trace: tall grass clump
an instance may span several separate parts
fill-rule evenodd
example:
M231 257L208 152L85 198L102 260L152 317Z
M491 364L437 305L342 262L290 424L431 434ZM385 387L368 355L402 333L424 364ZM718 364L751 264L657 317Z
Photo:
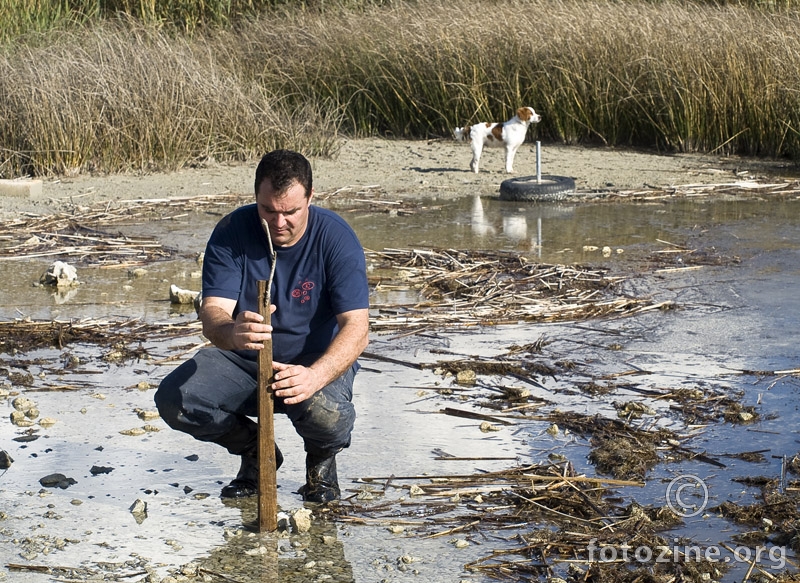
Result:
M137 20L142 24L190 33L199 28L228 25L243 18L252 18L272 8L289 5L298 10L319 10L325 7L325 0L226 0L1 0L0 5L0 44L30 33L43 33L66 25L114 18L120 16ZM336 0L336 5L357 8L364 5L380 5L385 0Z
M0 57L0 96L5 110L0 119L0 176L74 173L97 170L108 171L171 169L212 160L246 160L276 147L294 146L309 153L329 154L337 133L337 108L309 97L300 104L287 105L283 96L271 94L269 88L237 79L206 47L131 24L108 24L55 36L50 43L30 47L20 46Z
M81 0L1 0L0 5L0 44L8 42L17 37L31 33L43 33L67 25L85 22L99 16L97 8L97 1L86 0L82 2Z
M104 18L113 18L119 15L135 19L144 24L159 26L190 32L200 26L223 25L239 17L253 17L274 4L276 0L3 0L0 4L0 42L7 42L17 37L31 33L45 33L71 24L84 23Z

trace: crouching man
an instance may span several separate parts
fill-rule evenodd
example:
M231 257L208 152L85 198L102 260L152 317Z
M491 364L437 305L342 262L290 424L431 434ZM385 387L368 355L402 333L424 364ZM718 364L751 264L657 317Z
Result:
M154 398L161 416L169 426L201 440L218 444L242 459L237 476L221 490L222 498L241 498L258 494L258 425L252 418L257 415L257 351L272 337L275 411L286 414L304 442L306 457L306 482L299 491L305 501L323 503L340 498L335 455L350 445L355 413L352 401L353 382L358 367L357 358L368 344L369 298L364 251L352 229L336 213L310 204L313 198L312 171L307 159L294 151L276 150L263 156L255 172L255 202L236 209L217 224L207 244L203 266L202 301L199 313L205 335L214 346L202 349L163 379ZM271 291L271 324L264 322L258 311L258 280L269 281L271 268L270 237L277 257ZM284 460L276 445L276 466Z

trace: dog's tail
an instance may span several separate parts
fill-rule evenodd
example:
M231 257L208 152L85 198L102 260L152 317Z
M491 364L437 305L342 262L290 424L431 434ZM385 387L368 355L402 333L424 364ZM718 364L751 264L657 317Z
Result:
M469 139L470 131L470 126L466 126L464 127L459 127L455 128L453 133L456 141L464 141Z

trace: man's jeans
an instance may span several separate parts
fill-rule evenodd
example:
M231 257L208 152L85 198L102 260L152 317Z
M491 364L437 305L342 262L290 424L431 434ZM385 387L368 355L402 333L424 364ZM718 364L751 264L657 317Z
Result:
M162 380L154 398L161 417L172 428L189 434L199 440L218 443L236 454L248 445L242 435L250 435L252 441L257 438L256 425L249 417L257 417L258 363L244 358L235 353L211 347L202 349L192 358L184 362ZM336 451L349 446L355 417L352 395L355 367L351 367L347 372L307 400L293 405L285 405L282 399L275 399L274 410L287 415L304 441L306 450Z

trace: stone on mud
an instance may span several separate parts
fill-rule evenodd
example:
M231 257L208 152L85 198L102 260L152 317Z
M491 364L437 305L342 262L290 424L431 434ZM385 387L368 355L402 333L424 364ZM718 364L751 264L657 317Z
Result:
M72 485L77 484L77 481L72 478L67 478L64 474L58 473L54 473L43 477L38 482L44 487L58 487L62 489L65 489Z
M500 431L500 428L492 424L487 421L483 421L480 425L480 431L485 433L489 432Z
M35 402L25 397L19 397L15 398L12 402L14 409L18 411L25 412L36 407Z
M130 436L138 436L143 435L148 432L140 427L136 427L119 431L120 434Z
M79 285L77 273L76 269L72 266L62 261L55 261L50 266L46 272L40 278L40 284L54 286L58 288L70 287Z
M15 410L10 413L10 419L12 424L18 427L28 427L33 426L34 422L27 418L24 412Z
M306 508L300 508L293 512L290 517L291 524L295 532L300 533L308 532L311 528L312 511Z
M134 410L139 418L144 421L148 421L160 418L158 411L154 410L147 410L136 408Z
M4 450L0 450L0 470L4 470L9 468L14 461L10 454Z
M34 198L42 196L43 186L43 181L40 179L32 179L25 177L26 178L4 179L0 179L0 196L7 197L16 197Z
M146 517L147 519L147 503L140 499L136 499L129 509L130 512L133 516L137 523L137 524L141 524Z
M456 380L457 384L470 386L475 384L477 380L477 376L475 370L463 370L458 372L456 376Z
M290 527L290 518L288 514L284 512L278 512L277 517L277 527L279 531L285 531L283 532L289 531Z
M170 302L173 304L194 304L195 300L199 294L199 292L189 290L181 288L174 284L172 284L169 291L170 297Z

